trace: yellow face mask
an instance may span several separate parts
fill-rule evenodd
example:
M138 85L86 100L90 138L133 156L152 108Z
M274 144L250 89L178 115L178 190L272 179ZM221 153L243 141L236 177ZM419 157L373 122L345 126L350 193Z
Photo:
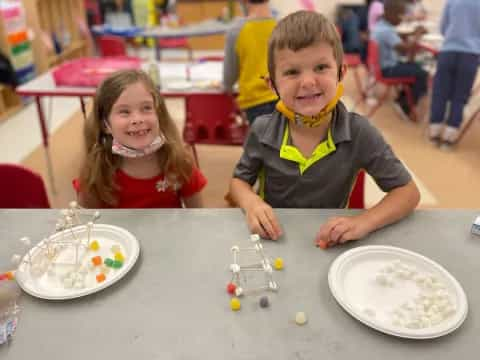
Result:
M317 115L311 116L307 116L294 112L285 106L285 104L280 100L276 105L276 109L291 121L297 124L301 124L308 127L316 127L329 120L329 115L333 110L336 106L340 98L343 94L343 84L339 83L337 87L336 95L334 97Z

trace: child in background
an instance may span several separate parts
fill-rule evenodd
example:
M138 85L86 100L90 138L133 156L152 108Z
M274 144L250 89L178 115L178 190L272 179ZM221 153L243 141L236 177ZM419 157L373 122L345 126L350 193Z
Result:
M429 135L432 140L436 141L440 140L447 146L455 143L459 135L459 130L463 117L464 106L468 102L476 75L480 59L480 0L448 0L444 9L441 22L441 32L444 37L444 41L437 60L437 68L433 84ZM443 123L445 116L447 102L450 102L450 109L447 119L447 123L445 129Z
M250 124L260 115L271 113L274 109L277 97L271 90L264 79L267 75L267 49L268 39L277 21L272 16L268 0L246 0L248 16L234 24L226 36L223 81L224 89L231 93L234 85L238 80L238 96L236 100L238 105L245 113Z
M268 51L268 63L271 85L281 98L274 113L257 118L244 145L244 151L234 171L230 186L230 192L233 199L245 212L247 222L251 231L265 238L278 239L282 234L281 227L272 208L344 208L347 204L351 189L359 169L365 169L382 189L388 193L376 206L356 216L333 218L321 225L316 238L317 244L323 247L361 238L374 230L403 218L414 209L419 200L419 192L409 173L380 134L368 120L355 113L349 113L340 99L343 89L341 81L345 75L346 67L343 63L343 50L335 26L322 15L314 12L298 11L282 19L275 28L270 39ZM260 183L260 195L256 194L251 188L258 176Z
M372 32L375 25L382 16L384 13L384 7L383 0L374 0L374 1L370 3L368 10L368 28L369 32Z
M420 26L416 27L413 33L409 36L408 40L403 40L397 33L395 26L400 24L405 13L405 0L384 0L384 15L376 24L371 35L372 39L378 43L382 73L384 77L414 77L415 81L412 87L412 92L414 105L418 105L419 101L427 92L428 73L418 64L412 61L418 40L422 36L426 33L425 27ZM409 115L411 110L406 97L406 94L402 92L396 101L398 105L399 110L405 118ZM409 62L403 62L399 60L399 55L405 55L409 57Z
M138 70L124 70L116 73L104 80L95 94L93 110L85 125L85 135L87 154L79 182L79 203L83 206L91 208L146 208L181 207L183 202L186 207L202 207L200 191L206 184L206 180L200 171L196 168L183 143L175 124L168 113L163 99L146 73Z

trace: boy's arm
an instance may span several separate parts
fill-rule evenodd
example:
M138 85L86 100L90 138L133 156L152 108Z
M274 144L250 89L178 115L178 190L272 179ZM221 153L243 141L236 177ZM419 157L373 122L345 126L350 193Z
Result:
M227 34L225 44L224 58L223 69L223 86L225 91L229 92L233 92L233 87L236 82L238 78L239 70L239 63L235 48L238 35L238 31L233 27Z
M443 35L445 35L446 29L448 25L449 21L449 9L450 5L448 0L446 4L445 3L445 8L444 8L440 24L440 33Z
M365 223L367 233L371 232L384 226L395 222L401 219L413 211L420 201L420 193L415 183L412 179L410 182L403 186L398 187L392 190L385 195L380 202L360 215L361 221Z
M271 207L253 191L252 187L246 182L237 178L232 178L229 191L231 197L234 203L244 210L249 228L252 233L258 233L263 238L269 238L273 240L277 240L282 235L282 231L277 219Z
M337 217L329 219L326 223L322 225L316 237L316 244L323 248L329 247L341 243L362 238L371 232L402 219L415 209L420 199L420 194L416 185L412 179L410 182L405 185L396 188L387 193L381 201L372 208L367 210L358 216L348 217Z
M420 196L416 185L405 166L398 158L391 147L384 139L380 131L376 128L365 118L354 114L352 118L352 138L356 139L352 146L355 153L354 168L363 168L375 181L382 190L387 193L381 201L373 207L356 216L331 218L321 226L316 239L320 246L324 244L331 245L361 238L373 231L402 218L412 211L418 203Z

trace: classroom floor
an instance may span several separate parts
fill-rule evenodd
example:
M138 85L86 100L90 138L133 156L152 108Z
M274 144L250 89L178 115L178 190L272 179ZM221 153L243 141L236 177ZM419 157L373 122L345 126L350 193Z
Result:
M381 131L396 153L411 171L420 188L422 195L421 208L480 208L480 192L478 188L480 184L480 119L476 119L460 144L448 151L436 147L427 140L425 134L426 122L415 123L401 119L388 103L380 108L371 120ZM0 124L0 143L4 144L0 162L20 163L40 173L43 177L48 188L52 207L65 207L75 196L70 181L77 176L83 159L83 146L82 131L83 119L77 99L56 98L52 101L45 98L45 108L49 115L51 132L50 145L57 190L56 195L52 192L48 182L44 153L34 104L30 104L23 110ZM197 145L202 170L210 181L203 193L206 207L227 207L224 197L233 168L241 153L241 146L227 146ZM183 99L168 99L167 104L172 116L180 128L184 125ZM365 190L365 197L367 205L375 204L382 195L375 183L368 179ZM357 94L351 72L346 79L345 103L351 107ZM360 113L366 113L366 105L359 105L355 110ZM474 99L474 103L480 106L478 99Z

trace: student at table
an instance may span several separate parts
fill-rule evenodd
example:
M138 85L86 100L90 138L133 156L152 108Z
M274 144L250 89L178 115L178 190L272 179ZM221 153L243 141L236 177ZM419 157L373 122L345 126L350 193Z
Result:
M320 226L316 239L318 244L323 247L361 238L378 228L399 220L411 212L419 202L419 192L408 171L395 155L376 128L366 119L357 114L348 112L340 100L343 90L342 82L347 68L343 63L343 50L335 25L320 14L307 11L297 11L281 20L272 33L268 49L268 64L271 86L279 95L280 99L274 112L257 118L250 130L241 158L236 166L230 186L231 197L245 212L246 220L251 231L266 238L277 239L283 234L273 208L341 208L346 207L352 185L359 170L364 168L387 194L377 205L356 216L332 218ZM260 183L260 191L258 195L252 187L258 178Z
M412 87L412 92L414 105L418 104L420 99L427 93L427 87L428 73L418 64L411 60L417 45L416 45L421 36L425 34L426 30L421 26L417 26L410 37L404 40L398 35L395 26L400 24L405 13L405 0L384 0L384 14L374 27L371 38L378 43L380 58L380 64L382 71L383 77L414 77L415 81ZM396 100L397 109L402 112L402 117L407 118L411 110L407 100L406 94L402 92ZM405 62L400 60L400 55L406 55L410 57L409 61Z
M228 92L232 92L234 84L238 81L238 96L236 100L238 105L245 113L250 125L256 117L264 114L271 113L274 109L277 97L269 87L265 79L267 75L267 49L268 39L276 23L272 15L268 0L246 0L248 16L235 23L226 35L223 80L224 89Z
M448 0L443 11L441 22L441 32L444 37L444 41L437 59L437 69L434 79L433 86L429 132L430 139L436 142L440 141L446 146L452 145L458 139L460 126L463 118L464 107L470 96L476 75L480 59L480 0ZM446 119L446 125L444 125L447 103L450 103L449 112Z
M86 121L84 130L87 154L76 189L79 195L79 202L82 206L90 208L160 208L197 207L202 207L201 191L206 184L206 180L200 170L194 166L192 157L187 153L176 126L168 113L165 103L149 76L141 70L123 70L115 73L101 83L95 95L92 114Z

